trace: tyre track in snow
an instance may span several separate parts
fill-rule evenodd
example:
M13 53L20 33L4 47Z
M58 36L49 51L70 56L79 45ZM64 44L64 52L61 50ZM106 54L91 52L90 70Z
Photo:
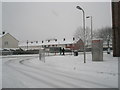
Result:
M20 68L16 69L13 67L12 66L13 69L28 77L31 79L38 81L38 82L42 82L43 83L48 85L46 86L53 87L61 87L59 86L54 84L48 81L43 80L45 79L39 78L35 78L37 77L32 75L28 73L25 73L29 71L24 72L26 70ZM20 70L24 70L24 71L22 71ZM11 67L11 66L10 65L10 67Z
M49 70L42 67L40 67L40 68L29 65L24 63L24 61L27 61L25 60L21 60L20 63L31 68L32 68L45 72L50 72L46 74L52 74L60 76L71 79L77 81L81 82L82 80L82 83L87 83L91 84L96 85L99 87L100 86L107 88L110 87L108 88L112 88L112 86L107 85L100 83L92 81L84 80L86 79L77 78L71 75L67 75L69 74L65 72L58 70L60 71L53 69L56 71L54 71L50 69ZM29 58L29 60L30 60L30 59ZM84 87L84 86L83 85L83 87Z
M71 83L50 76L52 76L46 75L46 74L49 74L47 73L45 74L43 71L42 73L37 73L38 72L32 71L34 73L37 74L37 75L32 75L30 74L31 71L29 71L25 69L23 69L19 67L14 67L14 65L13 65L13 61L16 61L16 59L13 60L10 60L5 63L8 65L9 67L13 68L15 70L27 76L32 78L32 79L35 79L35 80L40 81L43 83L50 85L51 87L57 87L58 88L62 86L65 86L65 87L74 87L75 88L79 87L78 85L74 85L74 83L71 84ZM30 60L28 58L23 60L19 60L20 63L21 61ZM41 75L43 78L38 77L38 75ZM47 78L45 81L43 78ZM12 61L12 65L10 65ZM56 82L57 84L53 83ZM37 79L36 77L38 77ZM50 79L50 82L49 79ZM32 68L30 67L32 69ZM53 80L51 81L51 80ZM18 60L18 59L17 59ZM27 72L27 73L26 73ZM43 73L44 73L44 74ZM48 80L47 79L48 79ZM59 85L60 84L60 85Z
M99 88L99 86L106 87L112 87L110 86L99 83L91 81L86 80L79 78L73 77L75 76L68 75L68 73L60 71L61 70L57 71L54 71L50 69L48 70L42 67L38 68L39 67L30 66L32 65L25 64L25 61L30 60L34 57L31 58L25 58L27 59L24 58L19 60L19 63L23 65L24 66L26 66L30 68L30 70L33 69L36 71L32 71L33 72L37 74L37 75L41 75L47 78L49 78L56 82L57 82L57 84L56 84L52 82L45 81L45 80L41 78L41 79L36 78L36 76L28 74L29 73L32 72L30 71L29 71L25 69L23 69L19 67L20 68L16 67L16 69L14 66L10 65L10 63L14 64L12 63L14 62L10 62L14 60L10 60L7 62L7 66L9 64L9 66L13 68L14 70L15 68L18 72L22 73L27 76L31 77L31 78L39 81L39 80L46 84L47 84L54 87L61 87L58 85L58 82L62 84L63 82L64 85L70 87L68 86L77 87L75 88L79 87L80 88L80 83L79 85L77 84L72 83L68 81L62 80L57 78L57 79L51 76L51 75L55 76L53 75L63 77L68 79L69 81L69 79L72 80L77 81L81 83L85 83L86 86L87 83L91 85L92 84L94 85L92 86L97 85ZM86 87L83 85L83 86L81 85L82 87ZM38 73L39 72L41 73Z
M53 83L46 81L42 78L36 78L36 77L31 75L27 73L26 72L28 70L23 69L19 67L17 67L13 65L14 63L13 62L17 60L18 61L18 59L13 59L15 60L10 59L12 60L7 60L9 61L5 62L5 64L14 70L30 78L31 79L38 81L36 82L41 82L48 85L45 86L52 87L61 87L55 84L51 84ZM27 60L28 60L28 58L26 59ZM19 61L21 61L20 59ZM11 62L12 62L12 63L11 64ZM18 63L18 64L19 64L20 63ZM24 59L24 60L25 60L25 59ZM25 71L25 72L24 72L24 71Z

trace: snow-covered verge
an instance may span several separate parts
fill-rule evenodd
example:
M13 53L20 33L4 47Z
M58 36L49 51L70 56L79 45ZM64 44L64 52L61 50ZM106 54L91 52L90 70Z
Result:
M50 56L45 58L45 63L40 61L37 56L18 56L8 57L10 58L4 57L3 60L3 78L2 76L3 81L2 82L3 88L47 88L117 88L118 86L118 58L112 57L112 55L104 54L104 61L96 62L92 62L91 58L91 54L87 54L87 60L85 64L83 61L83 54L81 54L78 56L69 55L63 56Z

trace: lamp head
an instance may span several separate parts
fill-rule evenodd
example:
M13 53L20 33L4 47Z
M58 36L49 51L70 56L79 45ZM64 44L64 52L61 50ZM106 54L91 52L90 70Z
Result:
M79 6L76 6L76 8L81 10L83 9Z
M85 17L88 18L90 18L90 16Z

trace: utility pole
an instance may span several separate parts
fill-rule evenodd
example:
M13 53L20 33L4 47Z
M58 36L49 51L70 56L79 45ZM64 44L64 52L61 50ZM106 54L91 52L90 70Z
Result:
M79 6L75 7L80 10L82 10L83 14L83 24L84 36L84 63L86 63L86 46L85 48L86 43L86 39L85 26L85 13L83 9Z

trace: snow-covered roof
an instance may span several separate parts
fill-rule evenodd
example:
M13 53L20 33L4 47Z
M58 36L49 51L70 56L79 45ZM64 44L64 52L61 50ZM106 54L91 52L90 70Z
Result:
M0 34L0 38L6 35L7 33L3 34Z
M6 35L8 34L12 37L19 42L18 40L9 33L5 32L5 34L0 34L0 38L1 38Z
M50 42L46 41L45 40L42 44L42 40L41 42L36 42L38 43L35 42L31 43L30 41L28 44L28 46L36 46L49 45L56 45L60 44L58 45L62 44L60 45L65 44L72 44L76 42L78 40L74 40L74 42L71 38L71 40L67 40L63 41L64 40L51 41ZM19 46L27 46L27 42L23 42L25 43L19 43Z

